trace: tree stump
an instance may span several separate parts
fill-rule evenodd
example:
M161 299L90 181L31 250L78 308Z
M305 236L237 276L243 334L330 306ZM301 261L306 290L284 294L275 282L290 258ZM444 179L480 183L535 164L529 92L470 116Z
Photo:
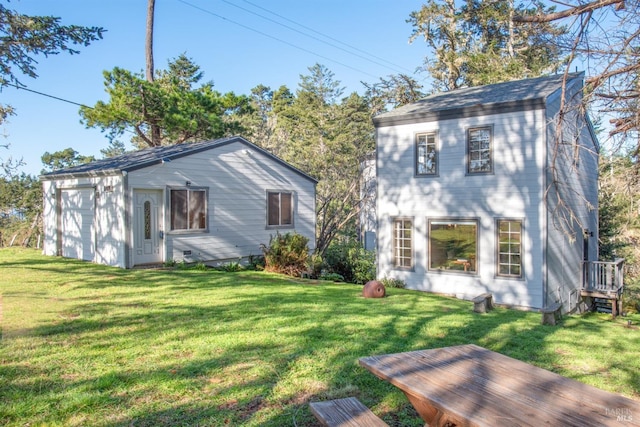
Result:
M368 298L381 298L385 297L386 293L385 287L381 282L376 280L373 280L366 283L363 288L363 297Z

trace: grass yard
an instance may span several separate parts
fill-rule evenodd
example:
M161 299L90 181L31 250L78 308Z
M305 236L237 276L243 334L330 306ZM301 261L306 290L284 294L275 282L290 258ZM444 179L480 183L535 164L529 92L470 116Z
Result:
M485 315L473 313L471 302L400 289L389 289L385 299L362 299L361 286L295 279L259 272L227 273L209 270L123 270L41 255L34 250L2 249L0 253L0 319L3 325L0 352L0 424L12 426L161 426L317 426L308 408L308 401L355 396L392 426L422 426L420 420L402 393L359 366L356 359L363 356L468 343L473 343L609 391L640 400L640 332L638 315L615 319L603 314L565 317L560 326L542 326L540 314L499 308Z

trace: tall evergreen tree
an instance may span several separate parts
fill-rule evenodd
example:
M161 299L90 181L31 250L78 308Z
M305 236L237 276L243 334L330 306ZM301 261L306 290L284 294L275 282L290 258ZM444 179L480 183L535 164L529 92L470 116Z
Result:
M330 70L319 64L309 67L310 74L301 76L299 87L293 99L287 90L279 91L278 99L274 93L274 111L277 115L277 130L282 138L278 153L284 159L318 179L316 207L317 228L316 237L317 251L322 255L336 235L350 228L354 228L362 198L360 192L361 163L374 148L374 131L371 119L371 111L366 99L355 93L341 99L343 89Z
M423 37L432 51L425 59L424 69L433 77L434 90L450 90L465 86L472 86L537 76L553 71L561 65L563 57L558 39L566 33L564 28L548 23L529 23L525 25L515 25L512 19L515 14L529 16L553 10L538 0L531 3L515 5L513 0L468 0L460 6L453 0L428 0L420 10L412 12L409 19L414 28L410 41Z
M131 139L132 144L140 148L148 146L167 145L220 137L227 135L239 133L241 126L234 113L246 112L250 108L248 96L238 96L231 92L224 94L214 91L211 81L195 87L204 76L199 67L189 58L183 55L168 62L168 70L158 70L153 82L146 81L143 76L117 67L104 73L106 90L110 97L108 102L98 101L93 108L81 107L80 112L84 124L88 127L96 127L107 133L110 140L114 141L128 131L134 135ZM153 126L158 126L160 130L159 139L153 137Z

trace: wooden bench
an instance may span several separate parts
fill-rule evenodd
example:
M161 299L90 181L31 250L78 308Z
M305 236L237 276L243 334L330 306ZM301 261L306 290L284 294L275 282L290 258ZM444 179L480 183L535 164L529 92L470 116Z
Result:
M314 402L310 403L310 408L315 417L318 419L323 426L330 427L388 427L388 425L378 417L355 397L324 401Z
M545 308L541 309L542 317L542 325L556 325L558 320L561 319L561 311L562 305L559 303L555 303Z
M472 301L474 304L474 312L481 313L485 313L493 309L492 298L492 293L484 293L472 299Z

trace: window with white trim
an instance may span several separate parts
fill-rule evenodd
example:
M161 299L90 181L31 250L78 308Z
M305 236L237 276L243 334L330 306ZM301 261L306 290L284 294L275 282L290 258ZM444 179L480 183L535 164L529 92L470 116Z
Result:
M180 189L170 189L170 229L174 231L207 230L207 211L208 207L207 196L208 192L206 188L182 188Z
M498 237L497 260L497 275L501 276L516 277L522 277L522 221L518 220L497 220Z
M395 268L413 268L413 228L411 219L403 218L397 218L393 220L393 264Z
M270 227L289 227L293 226L293 192L285 192L267 191L267 225Z

